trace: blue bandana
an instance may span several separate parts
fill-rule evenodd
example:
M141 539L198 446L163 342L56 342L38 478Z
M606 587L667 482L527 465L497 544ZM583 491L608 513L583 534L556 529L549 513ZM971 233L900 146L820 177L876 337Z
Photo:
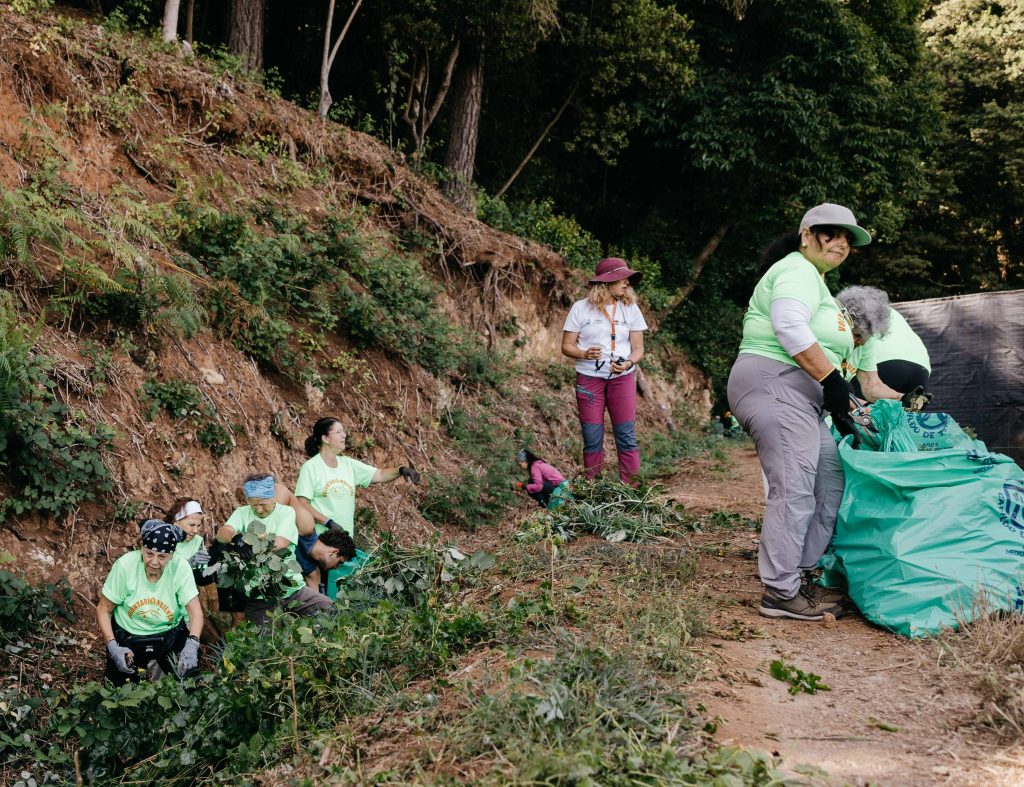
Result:
M273 476L269 476L266 478L253 481L246 481L243 485L244 494L246 498L271 499L275 497L275 480Z
M161 520L151 519L143 522L140 527L142 545L153 551L163 553L173 553L178 545L185 537L184 531L176 525L165 522Z

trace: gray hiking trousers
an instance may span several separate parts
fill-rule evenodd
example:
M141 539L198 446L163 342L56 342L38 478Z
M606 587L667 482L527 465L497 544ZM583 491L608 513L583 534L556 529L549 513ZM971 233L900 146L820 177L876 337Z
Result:
M799 367L757 355L742 353L732 367L728 383L728 399L732 412L752 438L767 482L767 498L759 552L759 571L762 583L786 598L793 598L799 590L802 570L814 567L827 548L833 532L844 487L844 477L835 441L824 423L822 387Z
M296 616L307 617L334 610L334 603L331 599L308 587L302 587L278 603L251 599L247 600L245 611L246 619L258 626L262 626L266 621L267 613L271 610L280 607Z

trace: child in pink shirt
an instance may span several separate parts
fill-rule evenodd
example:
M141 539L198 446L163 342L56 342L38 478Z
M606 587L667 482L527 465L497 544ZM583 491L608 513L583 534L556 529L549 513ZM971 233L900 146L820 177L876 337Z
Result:
M517 453L516 460L520 467L530 473L530 481L525 484L517 484L542 506L553 510L572 497L569 488L569 482L555 467L539 458L529 450L523 449Z

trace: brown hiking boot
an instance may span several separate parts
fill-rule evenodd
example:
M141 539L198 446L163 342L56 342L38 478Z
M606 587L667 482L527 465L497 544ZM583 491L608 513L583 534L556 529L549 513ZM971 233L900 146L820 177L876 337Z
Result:
M828 605L838 605L845 609L853 604L843 591L818 585L816 581L820 576L821 571L805 570L802 573L802 591L818 602Z
M806 586L802 586L796 597L785 599L774 590L770 588L765 588L758 610L761 615L774 618L788 618L809 621L821 621L826 613L834 615L842 615L842 608L836 604L825 604L815 599L812 594L806 591Z

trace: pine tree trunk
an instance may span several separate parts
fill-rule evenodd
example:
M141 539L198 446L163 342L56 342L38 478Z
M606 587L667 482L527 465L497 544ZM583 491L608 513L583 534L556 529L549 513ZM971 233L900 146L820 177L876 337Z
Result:
M263 46L265 11L265 0L232 0L231 20L228 44L229 52L241 58L243 67L247 70L256 71L262 68L263 60Z
M194 0L187 0L185 30L185 40L189 45L193 45L193 33L194 11Z
M444 185L444 192L450 200L467 212L475 213L475 197L473 183L482 99L484 74L484 46L481 40L466 41L464 54L459 60L455 81L449 125L448 141L444 164L449 173L449 178Z

